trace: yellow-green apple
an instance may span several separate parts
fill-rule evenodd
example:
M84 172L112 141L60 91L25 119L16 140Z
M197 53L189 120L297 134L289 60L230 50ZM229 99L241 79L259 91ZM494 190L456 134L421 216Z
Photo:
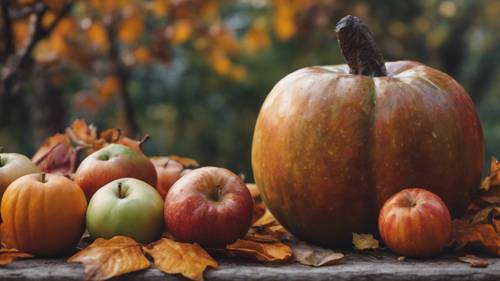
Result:
M166 195L171 186L179 179L180 179L182 175L184 170L184 166L179 162L168 157L151 157L150 160L154 165L156 169L157 175L157 185L156 187L163 199Z
M451 224L450 213L447 207L440 197L433 193L424 189L418 188L407 188L395 194L386 201L379 214L378 223L379 231L382 238L386 245L394 252L401 255L412 257L428 257L439 253L449 241L451 236Z
M141 243L148 243L160 238L164 228L163 211L164 204L163 200L157 191L151 186L145 182L134 178L123 178L110 182L98 190L91 199L88 206L86 215L87 229L93 238L103 237L107 239L117 235L122 235L130 237Z
M203 167L192 171L180 178L170 189L165 200L165 221L168 229L173 236L182 241L199 243L204 246L224 246L244 236L250 227L253 209L253 199L241 178L227 169L214 167Z
M79 166L75 174L74 180L84 191L88 201L98 189L108 183L114 180L127 177L136 178L144 181L154 187L156 187L157 181L157 176L155 168L151 161L142 153L127 146L120 144L110 144L93 153L83 160Z
M15 153L0 153L0 203L4 192L8 185L18 178L25 175L38 172L37 166L27 157L21 154Z

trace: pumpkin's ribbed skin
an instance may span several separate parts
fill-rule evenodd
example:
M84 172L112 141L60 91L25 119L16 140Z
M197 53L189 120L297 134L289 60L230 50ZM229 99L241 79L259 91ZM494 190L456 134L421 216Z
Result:
M84 193L77 184L63 176L46 174L46 182L42 183L40 174L29 174L18 179L9 185L4 194L1 206L1 214L3 222L2 230L7 239L8 246L39 256L57 256L69 253L76 245L82 236L84 229L87 204Z
M330 246L336 246L350 242L352 232L375 232L378 212L385 200L395 193L409 186L421 186L440 196L448 206L453 216L461 215L479 183L483 165L484 147L481 127L471 99L461 86L449 76L432 68L410 61L386 62L388 77L374 77L348 74L349 68L345 65L303 68L285 77L274 87L262 106L256 125L253 141L252 162L255 179L267 206L280 223L293 234L312 243Z

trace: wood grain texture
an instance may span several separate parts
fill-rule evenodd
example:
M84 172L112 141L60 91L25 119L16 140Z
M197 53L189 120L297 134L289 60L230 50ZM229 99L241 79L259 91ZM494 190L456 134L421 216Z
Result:
M433 281L452 281L456 280L495 281L500 280L500 258L484 257L489 260L490 264L487 268L472 268L468 265L457 261L454 256L450 256L433 259L418 260L409 258L404 261L397 261L396 255L384 254L377 257L352 253L348 253L343 264L316 268L293 263L285 265L272 265L233 259L218 259L220 266L219 270L208 270L205 274L205 280L223 281L254 280L290 280L294 281L305 280L335 280L339 281L356 280L372 280L391 281L395 280L408 281L418 280ZM42 281L49 280L82 280L84 274L82 266L75 264L68 264L62 259L35 259L16 262L6 267L0 267L0 280L38 280ZM178 276L166 275L156 269L148 269L148 270L119 277L112 280L168 280L186 280Z

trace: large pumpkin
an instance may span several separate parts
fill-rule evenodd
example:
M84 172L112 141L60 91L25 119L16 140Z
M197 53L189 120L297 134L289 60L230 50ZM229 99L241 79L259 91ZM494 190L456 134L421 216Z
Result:
M3 221L2 232L8 245L25 252L40 256L57 256L66 254L73 250L83 234L85 223L85 215L87 203L84 193L78 185L64 176L39 173L26 175L16 180L8 186L2 199L1 210L1 216Z
M337 24L337 36L348 65L321 66L304 68L290 74L277 83L264 102L257 120L253 139L252 162L255 179L265 202L272 213L283 226L298 237L313 243L330 246L336 246L350 242L352 232L374 232L378 213L385 200L395 193L407 187L423 187L439 195L455 217L462 214L479 182L483 166L484 148L481 126L472 102L465 90L451 77L435 69L413 61L384 62L366 26L357 17L347 16Z

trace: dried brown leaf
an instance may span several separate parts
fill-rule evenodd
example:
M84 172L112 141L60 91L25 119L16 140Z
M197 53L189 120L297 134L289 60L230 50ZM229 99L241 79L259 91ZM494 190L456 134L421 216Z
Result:
M41 171L51 173L63 175L68 175L74 172L76 167L76 150L72 146L68 137L62 134L57 134L45 140L46 141L33 157L32 160L38 166Z
M379 242L378 240L374 238L372 234L364 234L352 233L353 236L352 241L353 244L355 249L360 250L368 250L377 249L380 247Z
M489 175L484 178L481 184L481 189L487 191L493 186L500 186L500 163L495 156L492 156L490 163L490 171Z
M264 262L272 262L276 263L281 262L285 262L291 259L292 255L292 249L287 245L279 242L273 243L262 243L254 241L240 239L235 242L227 246L226 249L229 254L248 258Z
M144 251L150 255L154 260L154 263L157 269L169 274L180 274L189 279L199 281L203 281L203 273L207 267L218 268L218 263L202 248L197 244L182 243L164 238L159 240L145 247L144 246Z
M452 243L456 245L457 248L462 248L468 246L483 248L489 253L493 255L500 256L500 233L497 233L493 225L489 224L470 224L463 220L453 220L452 225Z
M457 257L458 260L462 262L470 264L471 267L477 267L484 268L488 266L489 265L489 261L485 259L478 257L474 255L464 255L466 256Z
M85 268L85 280L105 280L116 276L149 268L150 264L143 252L141 245L129 237L121 236L116 236L108 240L100 238L96 239L92 244L77 253L68 259L68 263L82 263Z
M294 260L302 264L316 267L323 266L332 265L340 263L344 258L343 254L332 250L310 245L302 242L290 244L293 252Z
M22 259L33 258L33 255L27 253L21 252L19 250L11 248L1 248L0 246L0 266L4 266L12 263L18 259Z
M200 166L199 163L195 160L190 158L178 156L176 155L170 155L169 158L178 162L182 165L187 169L188 168L192 169L193 168L197 168Z
M91 124L87 124L84 120L80 119L76 119L71 125L71 126L66 129L66 134L71 140L73 142L78 145L86 147L93 147L96 142L98 141L97 136L97 130L95 126Z

